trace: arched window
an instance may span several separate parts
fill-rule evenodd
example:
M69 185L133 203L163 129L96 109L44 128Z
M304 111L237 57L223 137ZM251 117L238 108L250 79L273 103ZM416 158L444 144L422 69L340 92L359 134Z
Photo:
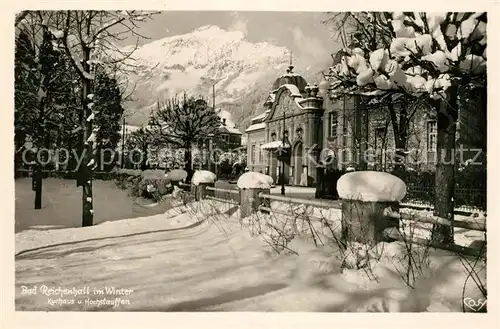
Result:
M275 132L274 131L271 135L271 141L276 141L276 137L277 137Z

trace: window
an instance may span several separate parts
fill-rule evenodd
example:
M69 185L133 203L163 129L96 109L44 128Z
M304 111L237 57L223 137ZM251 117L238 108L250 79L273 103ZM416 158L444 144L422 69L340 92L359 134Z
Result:
M330 137L334 137L337 135L338 119L338 115L336 111L334 111L329 113L329 121L330 125L329 134Z
M342 145L344 148L347 147L348 141L349 132L348 127L349 122L346 115L344 114L342 117Z
M375 137L374 142L374 147L376 150L381 149L382 149L385 147L385 143L386 131L385 127L376 127L374 130Z
M271 141L276 141L276 133L273 132L271 135Z
M427 163L430 164L435 164L437 160L436 158L437 156L437 121L428 121L427 124Z
M428 121L427 124L427 150L430 151L436 151L437 147L437 122L435 121Z
M302 138L303 132L303 130L300 126L298 129L297 127L296 134L297 138L300 138L298 139Z
M263 163L263 156L262 147L263 143L260 143L258 149L258 156L259 158L258 163Z
M375 158L375 162L379 164L384 164L385 156L384 152L386 145L386 127L376 127L374 130L374 140Z
M253 144L251 146L251 163L254 164L256 159L255 160L256 156L256 146L257 145Z

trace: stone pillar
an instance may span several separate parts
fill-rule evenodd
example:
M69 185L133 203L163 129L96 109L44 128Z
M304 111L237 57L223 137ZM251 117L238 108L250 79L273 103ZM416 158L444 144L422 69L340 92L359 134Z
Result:
M311 113L307 113L306 116L306 120L305 127L307 131L304 135L304 142L307 148L311 147L314 143L314 134L315 136L314 127L314 123L313 114Z
M252 215L257 212L260 205L267 206L265 207L270 207L270 200L268 199L260 198L259 195L261 192L265 194L270 194L270 189L240 189L240 218L242 219Z
M214 191L207 190L207 187L215 187L215 183L201 183L197 186L194 186L195 192L195 201L200 201L206 198L206 196L214 196Z
M399 212L399 202L379 202L342 199L341 205L342 209L342 241L354 241L365 244L373 245L384 240L383 235L384 229L391 227L399 228L399 221L383 215L384 210L389 207L393 211Z

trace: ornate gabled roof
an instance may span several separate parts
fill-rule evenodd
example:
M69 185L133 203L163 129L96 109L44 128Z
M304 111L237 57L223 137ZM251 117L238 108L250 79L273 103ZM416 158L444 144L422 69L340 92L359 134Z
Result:
M269 104L270 104L274 103L275 99L275 95L276 96L274 92L271 92L268 96L264 104L264 105Z
M252 123L258 123L263 121L267 116L270 112L270 110L266 110L266 111L256 116L251 119Z
M253 124L246 129L245 132L250 132L258 130L265 129L265 122L259 122L261 123L257 123Z

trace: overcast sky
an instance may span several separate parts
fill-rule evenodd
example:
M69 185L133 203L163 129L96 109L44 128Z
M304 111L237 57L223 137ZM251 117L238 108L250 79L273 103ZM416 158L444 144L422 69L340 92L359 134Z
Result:
M222 11L167 11L158 15L152 20L142 24L138 32L151 38L140 43L144 43L170 36L187 33L201 26L208 25L216 25L224 29L241 31L245 34L248 41L255 42L267 41L275 45L289 48L296 54L306 59L321 61L328 60L330 56L339 46L333 41L332 34L322 22L327 17L325 13L313 12L249 12L242 11L238 12ZM127 43L135 43L135 39L130 39Z

